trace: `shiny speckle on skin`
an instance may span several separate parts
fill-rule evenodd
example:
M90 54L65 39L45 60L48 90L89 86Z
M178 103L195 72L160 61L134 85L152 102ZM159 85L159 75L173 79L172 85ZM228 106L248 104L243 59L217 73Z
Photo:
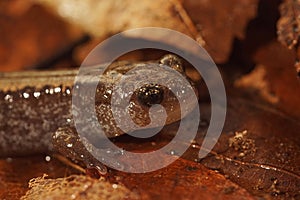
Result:
M39 92L34 92L33 95L36 99L37 98L42 94Z
M7 94L6 96L5 94L4 100L10 102L14 101L13 100L13 96L9 94Z
M60 93L61 92L61 88L60 87L56 87L55 89L54 87L54 92L56 93Z
M66 93L61 86L46 86L43 88L28 87L14 91L10 90L6 92L0 91L0 119L2 119L0 123L0 156L11 155L25 155L29 153L46 152L50 149L52 149L51 140L51 134L60 126L66 124L67 120L71 123L72 116L70 112L71 100L69 95L65 96L62 94ZM53 94L49 93L53 90Z
M73 144L72 143L68 143L67 146L69 148L73 147Z
M49 94L53 94L54 93L54 89L52 88L49 89Z
M24 92L23 95L23 96L25 99L29 98L30 95L28 93Z
M175 155L175 151L173 150L171 150L170 153L171 155Z
M71 91L68 87L66 90L66 94L70 95L71 93Z

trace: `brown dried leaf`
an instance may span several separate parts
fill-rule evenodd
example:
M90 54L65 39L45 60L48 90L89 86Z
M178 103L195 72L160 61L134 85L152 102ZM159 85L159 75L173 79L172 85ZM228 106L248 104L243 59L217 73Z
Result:
M10 71L27 68L47 59L66 47L71 43L81 37L82 33L78 28L71 27L71 26L42 6L30 3L30 1L24 1L16 0L12 1L0 1L0 33L1 37L0 42L0 71ZM70 62L66 64L70 66Z
M227 61L231 53L232 47L233 42L235 38L242 40L244 39L247 26L250 20L252 20L257 15L258 0L242 0L244 1L236 0L211 0L207 1L191 0L184 0L183 5L191 19L195 23L198 30L202 35L206 43L204 47L208 52L216 63L223 63Z
M219 171L231 180L255 195L263 197L285 199L299 198L300 194L299 188L300 182L300 154L300 139L299 135L300 123L281 112L268 106L242 99L236 96L232 96L229 102L229 108L225 125L224 130L216 145L210 155L200 161L201 163L210 168ZM201 113L204 118L210 116L204 108ZM201 143L201 139L197 142Z
M49 6L50 6L62 17L73 23L78 25L88 32L97 37L102 38L106 37L108 35L135 28L154 26L155 27L161 27L168 28L182 32L193 37L201 43L205 44L200 34L196 30L193 24L178 0L158 0L154 1L148 0L142 0L134 2L131 0L116 0L112 1L100 0L75 1L69 0L57 0L53 1L49 0L35 0Z
M114 175L111 180L119 179L126 186L131 190L135 190L144 195L148 195L146 199L172 199L176 200L183 199L205 199L209 200L214 199L228 199L232 200L239 199L239 200L246 199L255 199L246 190L233 183L220 174L216 173L193 161L189 161L180 158L167 167L154 172L139 174L128 174L121 172L113 172ZM156 161L160 163L160 160Z

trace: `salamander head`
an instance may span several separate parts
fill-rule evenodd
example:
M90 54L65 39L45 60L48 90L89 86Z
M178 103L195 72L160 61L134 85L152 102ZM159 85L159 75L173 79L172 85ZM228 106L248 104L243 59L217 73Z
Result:
M186 76L184 67L181 60L175 55L169 54L160 59L158 63L160 67L167 67L171 73L165 73L165 71L159 72L159 68L152 69L148 70L142 69L139 73L135 73L135 80L138 84L139 80L139 75L141 79L147 77L149 73L154 73L157 81L154 81L143 85L134 91L132 95L128 109L132 119L136 124L142 127L148 125L151 121L149 114L149 109L153 106L159 104L164 107L167 115L166 124L170 124L179 120L185 116L194 109L195 106L198 102L191 98L191 91L198 99L198 92L196 88L194 83ZM181 106L185 106L185 110L181 110ZM184 105L180 105L180 103L179 98ZM182 78L178 78L179 75Z
M154 114L157 121L165 121L165 125L170 124L179 120L185 116L194 109L197 103L198 92L193 82L186 76L184 67L181 61L177 56L169 54L157 61L138 63L119 63L109 68L105 73L105 80L110 80L104 84L99 85L96 95L96 110L98 119L108 137L112 137L124 134L124 125L126 131L133 131L138 129L153 128L157 126L151 124L151 118L149 114L152 107L158 104L165 108L166 118L162 119L159 118L159 113ZM127 121L129 117L138 126L132 127ZM121 131L119 127L119 122L125 122ZM119 117L120 121L115 121L115 117ZM190 98L195 94L197 98ZM183 105L180 105L180 99ZM181 106L185 107L182 110Z

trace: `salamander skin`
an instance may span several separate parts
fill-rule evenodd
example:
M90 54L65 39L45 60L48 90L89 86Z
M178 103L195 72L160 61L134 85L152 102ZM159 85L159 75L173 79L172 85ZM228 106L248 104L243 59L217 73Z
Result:
M53 134L59 129L63 127L73 127L74 123L71 109L72 103L72 91L77 70L64 70L60 71L36 71L5 73L0 73L0 157L13 156L19 156L40 153L45 153L51 151L58 151L62 152L63 150L57 149L59 145L52 145ZM163 65L168 65L179 72L186 78L185 73L178 58L172 55L166 55L161 60L141 63L121 62L113 63L103 74L98 84L95 96L96 97L95 108L99 123L103 126L105 132L108 137L114 137L125 133L117 127L111 111L111 97L114 86L122 76L128 76L125 73L134 68L139 69L140 66ZM186 113L181 114L179 105L175 95L185 95L183 91L188 87L192 87L196 91L193 84L179 88L178 94L174 94L165 87L153 83L131 93L132 97L130 101L131 105L128 109L134 122L140 126L144 126L150 123L149 113L149 109L153 100L153 104L160 103L166 110L168 116L165 124L169 124L179 120L186 114L193 109L196 102L191 102ZM141 69L136 71L138 75L145 76L145 72ZM160 73L157 78L166 78L164 74ZM89 67L94 70L101 68L101 66L93 67ZM134 78L129 77L129 81L134 81ZM173 77L167 77L171 82ZM121 99L123 94L117 94Z

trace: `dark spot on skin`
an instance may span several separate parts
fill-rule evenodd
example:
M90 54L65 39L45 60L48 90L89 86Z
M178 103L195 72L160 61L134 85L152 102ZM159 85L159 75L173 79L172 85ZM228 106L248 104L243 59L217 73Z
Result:
M199 169L196 167L188 166L186 169L189 171L197 171Z
M185 69L180 58L174 55L170 54L166 55L162 58L161 58L160 62L161 64L169 66L180 73L184 74L185 70Z
M235 191L235 187L231 186L229 187L227 187L223 189L224 194L230 194L234 192Z
M160 85L154 84L146 84L139 89L137 94L139 102L144 105L149 107L155 104L160 104L162 101L164 97L164 92Z

